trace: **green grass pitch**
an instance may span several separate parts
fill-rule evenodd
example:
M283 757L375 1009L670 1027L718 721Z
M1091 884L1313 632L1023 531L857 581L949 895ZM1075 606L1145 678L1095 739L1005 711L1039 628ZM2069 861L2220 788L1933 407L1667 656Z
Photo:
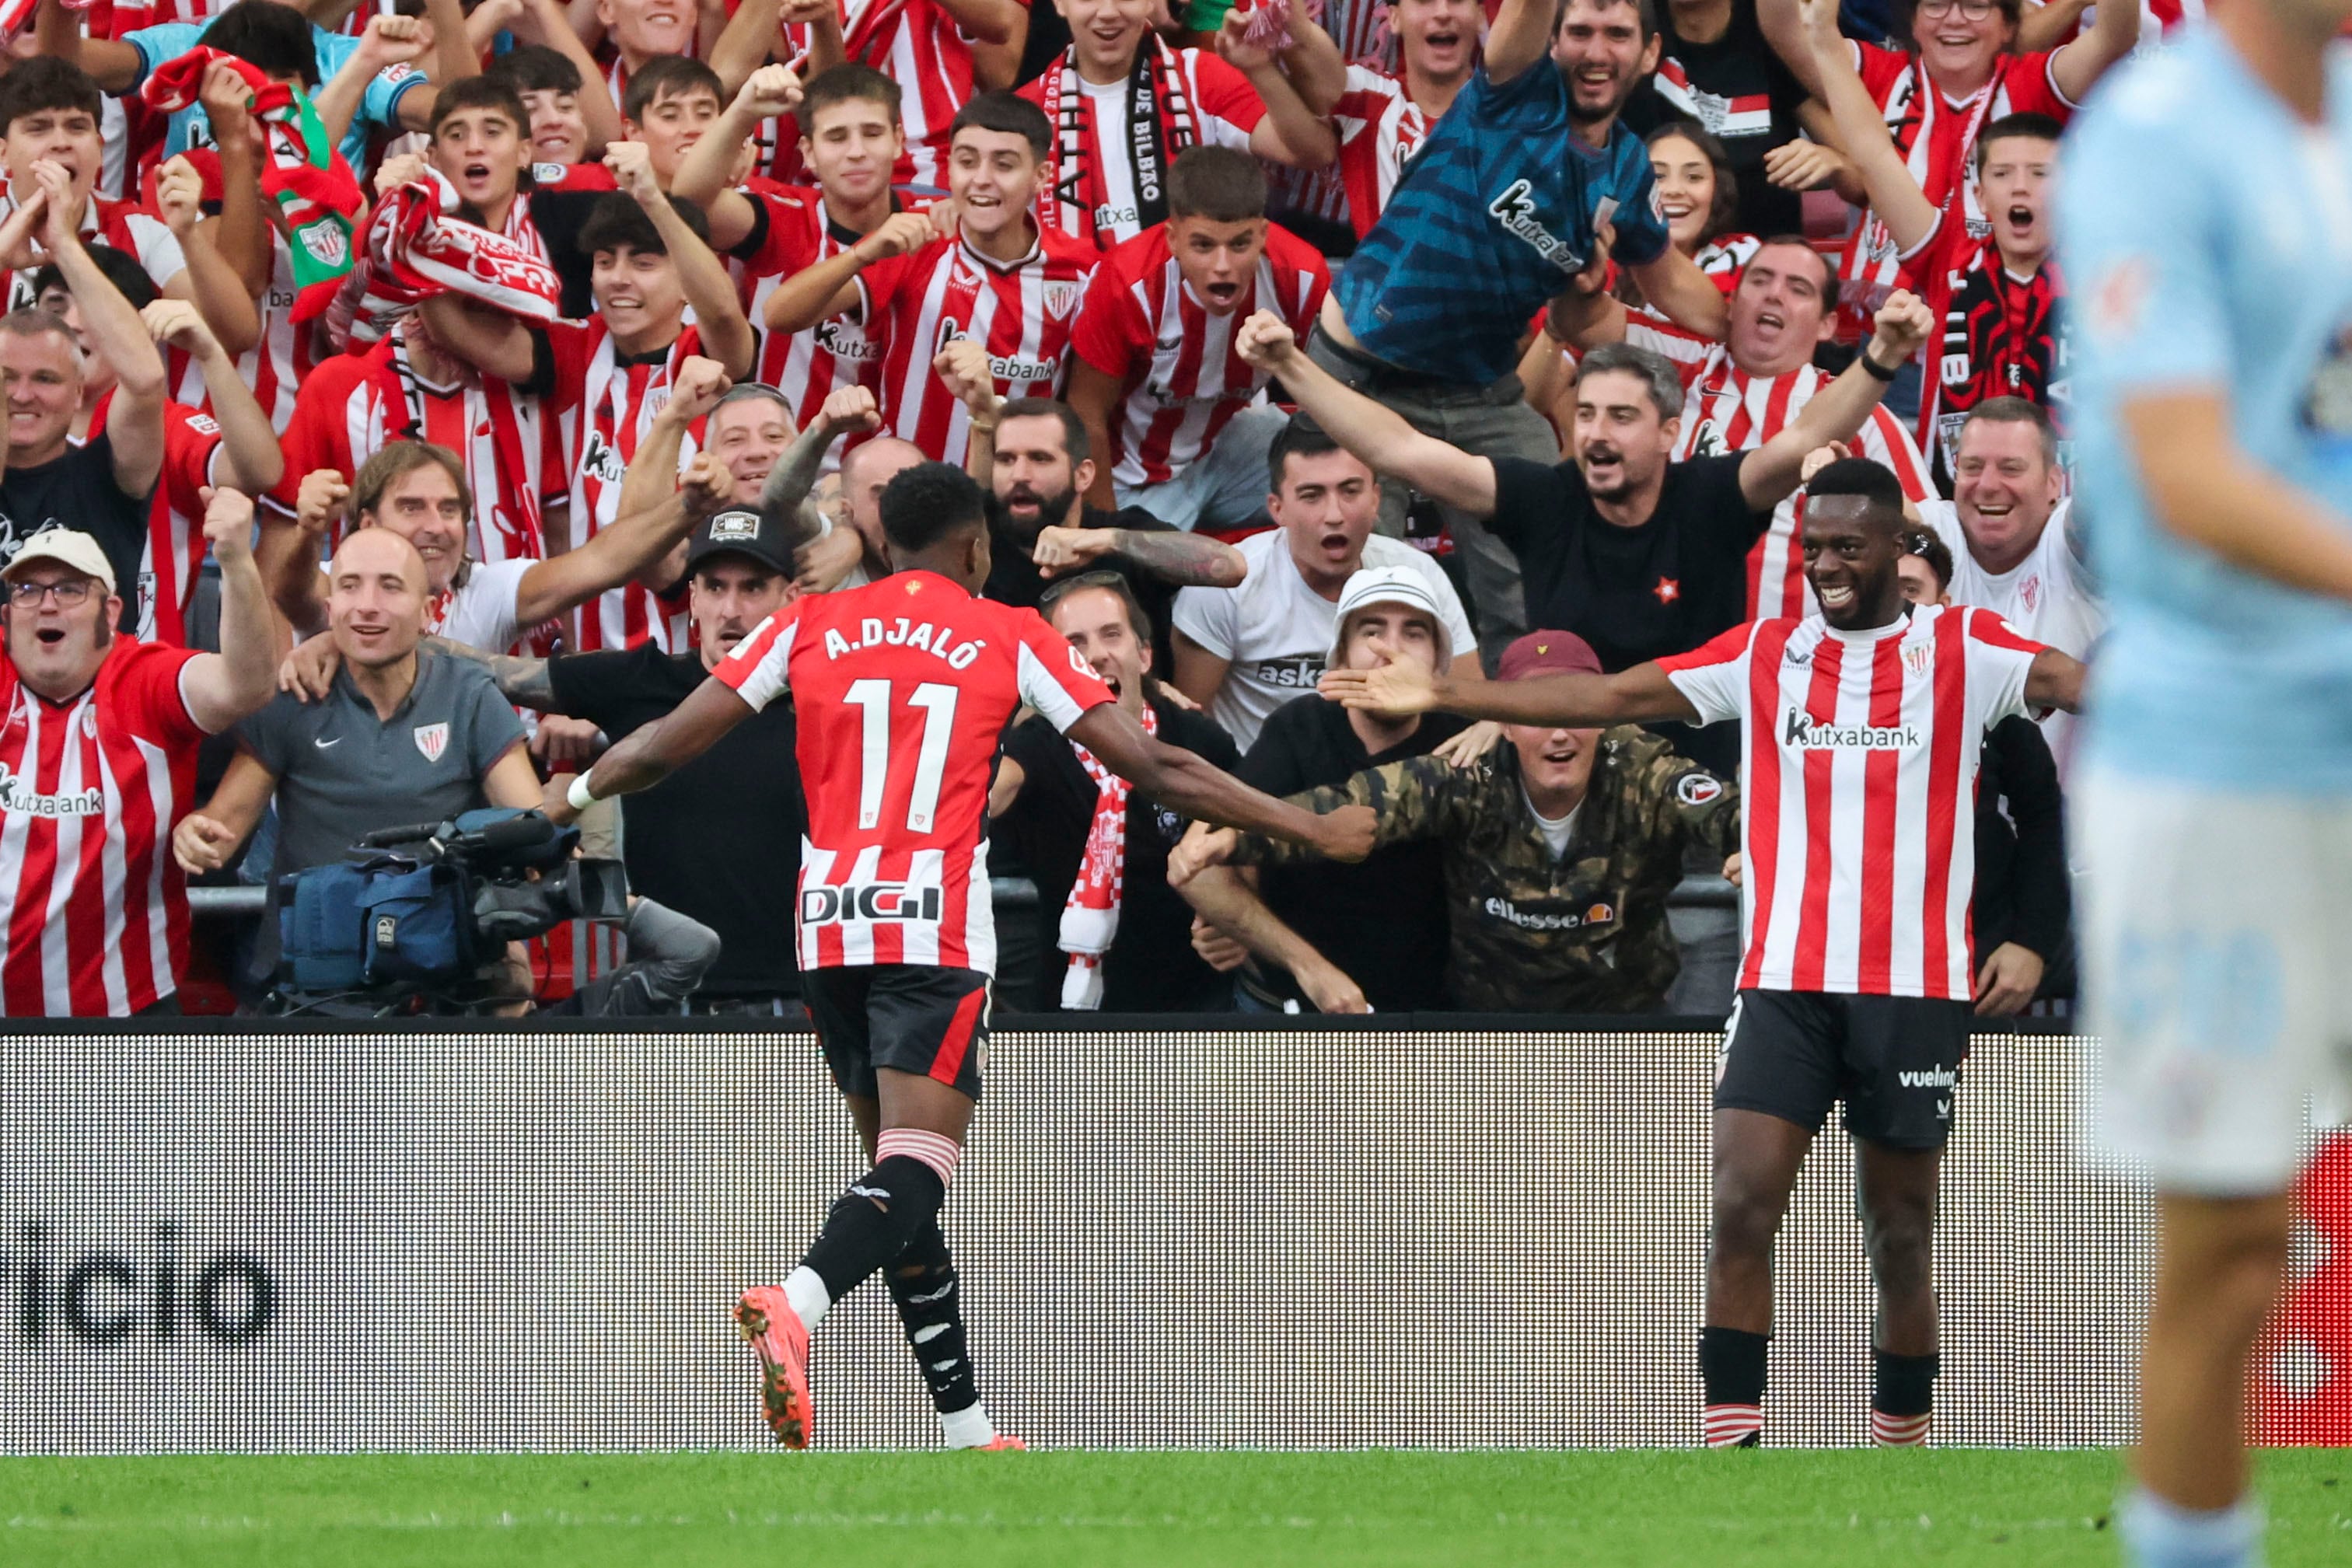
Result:
M470 1565L740 1564L811 1568L1207 1564L1575 1564L2116 1563L2120 1557L2107 1518L2120 1468L2110 1452L1748 1452L1046 1453L1025 1455L719 1454L44 1459L0 1460L0 1563L37 1564ZM2276 1568L2352 1562L2352 1451L2291 1451L2264 1456L2261 1470Z

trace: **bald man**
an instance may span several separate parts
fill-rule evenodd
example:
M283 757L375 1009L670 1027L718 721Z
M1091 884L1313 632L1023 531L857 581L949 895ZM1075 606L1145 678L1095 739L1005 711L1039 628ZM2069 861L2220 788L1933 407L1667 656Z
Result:
M541 791L523 747L524 730L483 666L444 653L423 641L429 596L425 562L413 543L387 528L368 526L347 534L329 569L328 631L342 658L327 699L307 704L284 692L237 728L238 752L209 802L182 821L173 838L175 858L191 874L215 870L229 862L275 796L280 828L271 876L337 861L362 835L385 827L448 818L480 806L536 807ZM261 965L275 967L275 919L264 922Z

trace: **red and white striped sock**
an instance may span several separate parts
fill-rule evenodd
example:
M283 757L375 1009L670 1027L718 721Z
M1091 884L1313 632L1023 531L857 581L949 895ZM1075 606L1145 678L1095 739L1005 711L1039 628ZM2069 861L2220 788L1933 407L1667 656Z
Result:
M1870 1416L1871 1436L1875 1445L1887 1448L1923 1446L1927 1438L1932 1419L1930 1412L1911 1416L1893 1416L1874 1408Z
M938 1134L914 1128L894 1128L883 1131L877 1138L875 1153L877 1166L884 1161L898 1155L913 1159L931 1169L939 1177L943 1188L951 1185L960 1162L961 1147L951 1139Z
M1758 1404L1709 1404L1703 1410L1703 1433L1706 1446L1712 1448L1752 1446L1759 1440L1763 1419L1761 1406Z

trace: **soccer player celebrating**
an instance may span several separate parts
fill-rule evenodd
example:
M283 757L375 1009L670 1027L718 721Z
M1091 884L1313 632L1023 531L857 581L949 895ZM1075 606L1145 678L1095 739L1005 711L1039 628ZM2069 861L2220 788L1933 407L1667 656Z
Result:
M1974 783L1988 727L2030 707L2076 707L2083 665L2020 637L1989 611L1907 605L1901 584L1904 492L1889 470L1862 458L1825 466L1811 484L1802 542L1820 614L1759 621L1728 631L1696 651L1608 675L1568 674L1509 683L1466 683L1407 664L1327 672L1321 689L1349 706L1397 713L1439 708L1507 724L1741 723L1745 955L1716 1087L1712 1153L1714 1199L1701 1354L1706 1442L1727 1447L1759 1440L1771 1312L1770 1249L1804 1155L1838 1099L1858 1148L1860 1198L1879 1294L1871 1433L1885 1445L1925 1440L1937 1363L1931 1248L1938 1166L1970 1022L1976 972L1970 948Z
M735 1312L761 1361L763 1404L777 1438L793 1448L809 1442L808 1342L832 1306L874 1271L887 1268L952 1447L1018 1446L993 1434L963 1354L954 1271L937 1218L980 1092L995 943L989 896L984 815L1000 736L1025 702L1108 768L1172 810L1363 858L1371 841L1368 810L1318 817L1247 789L1192 754L1157 741L1037 613L974 598L991 566L984 492L959 469L929 463L898 474L881 497L892 575L863 589L804 597L769 618L667 719L632 734L548 805L564 821L595 799L649 787L787 692L795 699L809 826L796 911L804 995L829 1064L876 1162L840 1198L802 1262L782 1285L745 1291Z
M2098 706L2086 725L2075 821L2088 866L2084 968L2101 1057L2092 1117L2102 1151L2154 1174L2158 1256L2142 1369L2142 1439L2119 1525L2132 1563L2239 1568L2260 1560L2260 1513L2244 1493L2248 1352L2282 1283L2306 1095L2348 1087L2344 935L2352 884L2352 350L2344 333L2352 308L2352 79L2334 39L2352 16L2346 0L2241 0L2110 86L2074 132L2058 203L2063 261L2084 304L2076 377L2077 492L2098 520L2094 551L2113 620L2100 651Z
M881 363L879 400L887 431L955 465L965 462L971 412L932 372L937 352L951 340L970 338L987 349L999 397L1056 396L1084 286L1099 257L1091 246L1039 225L1029 211L1052 130L1037 107L1007 92L979 95L954 117L950 162L950 193L961 218L955 238L940 237L929 215L902 212L886 218L878 228L781 284L768 300L765 321L771 332L797 333L831 318L852 315L877 347Z

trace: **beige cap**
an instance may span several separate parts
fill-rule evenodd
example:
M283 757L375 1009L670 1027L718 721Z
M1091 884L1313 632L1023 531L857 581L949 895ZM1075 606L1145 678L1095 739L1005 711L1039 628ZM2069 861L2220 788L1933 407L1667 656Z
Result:
M42 559L58 562L102 583L109 597L119 591L113 569L101 545L89 534L58 527L43 530L26 542L0 572L0 580L13 581L20 570Z
M1335 669L1340 666L1348 622L1352 613L1375 604L1397 603L1427 612L1433 623L1440 671L1449 667L1453 658L1446 616L1431 584L1422 573L1410 567L1361 568L1346 581L1338 603L1328 664Z

